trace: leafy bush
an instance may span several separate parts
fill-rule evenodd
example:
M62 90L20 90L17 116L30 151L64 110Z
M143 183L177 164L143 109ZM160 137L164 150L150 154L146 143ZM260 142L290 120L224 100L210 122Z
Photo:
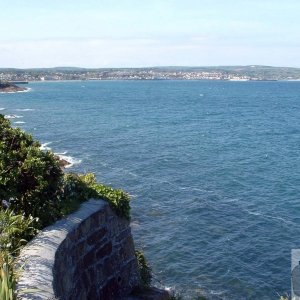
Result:
M117 214L118 215L125 218L129 220L130 218L130 198L128 194L123 191L119 189L114 189L110 187L106 186L102 184L97 184L93 186L94 191L98 194L95 194L99 197L107 200L112 208Z
M151 268L148 264L144 255L142 251L136 250L135 253L136 259L137 257L138 267L139 271L141 280L141 286L144 287L149 287L151 283L152 277Z
M64 174L63 183L63 193L61 205L61 211L63 215L66 215L78 209L81 203L89 199L91 194L90 188L88 186L79 175L70 173L71 174Z
M0 299L7 300L11 300L16 299L15 290L16 280L16 276L13 265L14 256L18 254L21 247L37 233L37 229L35 229L36 223L37 225L37 220L31 217L26 218L25 216L21 215L14 215L13 211L9 210L0 210Z
M13 261L22 246L28 242L37 232L37 228L42 228L54 222L60 217L76 210L82 202L92 198L102 198L108 201L113 210L120 216L130 219L129 195L121 190L115 190L110 187L97 183L94 174L79 175L75 174L63 174L58 160L51 151L43 152L40 148L40 144L29 135L18 128L12 128L9 121L0 114L0 300L15 300L15 275L13 269ZM137 257L142 269L141 276L145 284L151 281L150 269L141 253ZM10 208L5 210L1 208L1 202Z
M31 217L26 218L25 216L21 215L16 215L10 210L0 210L0 249L1 253L7 252L14 255L17 255L19 250L21 246L25 245L30 239L36 235L37 231L35 227L37 223L37 220Z
M8 255L4 255L2 254L4 253L0 252L0 299L3 300L15 300L16 298L15 288L16 286L16 277L12 266L13 264L12 260L10 259Z
M63 205L63 213L69 213L77 208L81 202L85 201L90 198L102 198L107 201L108 201L113 210L120 216L125 218L130 219L130 198L128 194L123 191L118 189L114 189L105 185L97 183L95 175L91 173L77 175L79 174L65 174L64 179L64 193L62 205Z
M60 199L62 183L62 171L59 166L58 161L51 152L43 152L40 148L40 144L32 139L31 135L27 134L18 128L12 128L9 121L5 119L3 115L0 115L0 200L7 200L15 213L24 213L26 217L32 216L39 218L42 227L51 223L57 219L60 215Z

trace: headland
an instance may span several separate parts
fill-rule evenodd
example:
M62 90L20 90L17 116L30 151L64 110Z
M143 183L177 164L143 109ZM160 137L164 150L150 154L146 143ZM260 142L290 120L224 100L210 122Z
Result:
M5 82L0 82L0 93L9 93L22 92L27 91L27 89L16 85L11 83Z

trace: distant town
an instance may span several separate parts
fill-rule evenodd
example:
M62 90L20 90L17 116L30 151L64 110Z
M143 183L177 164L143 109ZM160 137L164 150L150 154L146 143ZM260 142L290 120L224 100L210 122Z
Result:
M266 81L289 80L300 80L300 68L279 67L261 66L254 65L250 66L235 66L213 67L163 67L141 68L106 68L92 69L68 67L47 68L25 69L0 68L0 81L5 82L20 82L43 81L78 80L218 80L241 81Z

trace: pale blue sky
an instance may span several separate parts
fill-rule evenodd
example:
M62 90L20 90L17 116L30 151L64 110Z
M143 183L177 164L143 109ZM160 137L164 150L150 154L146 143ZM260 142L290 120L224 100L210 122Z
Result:
M176 65L204 66L211 65L245 65L256 64L300 67L300 0L294 0L181 0L87 0L83 1L75 0L25 0L0 1L0 67L42 67L65 66L96 67L130 67Z

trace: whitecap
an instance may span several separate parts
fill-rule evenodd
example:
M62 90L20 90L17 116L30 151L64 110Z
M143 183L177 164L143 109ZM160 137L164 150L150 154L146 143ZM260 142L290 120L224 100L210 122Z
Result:
M5 110L5 108L0 108L0 112L1 111Z
M61 155L65 155L69 152L67 151L63 151L65 152L56 152L53 154L60 156Z
M133 177L138 177L138 175L132 172L128 172L128 175L131 175Z
M283 217L279 217L266 214L260 213L262 212L257 212L251 211L247 209L245 209L246 212L251 215L258 216L268 219L271 219L275 220L280 221L286 224L293 224L293 222L285 219Z
M21 121L18 121L14 122L14 124L25 124L27 122Z
M26 108L24 109L14 109L17 111L23 111L24 112L29 111L33 111L36 109Z
M49 147L47 146L53 143L51 142L47 142L42 144L41 145L40 149L43 150L48 151L52 149Z
M4 117L7 119L23 118L23 116L15 115L5 115Z
M262 214L258 212L254 212L247 209L245 209L246 212L251 215L258 216L262 216Z

